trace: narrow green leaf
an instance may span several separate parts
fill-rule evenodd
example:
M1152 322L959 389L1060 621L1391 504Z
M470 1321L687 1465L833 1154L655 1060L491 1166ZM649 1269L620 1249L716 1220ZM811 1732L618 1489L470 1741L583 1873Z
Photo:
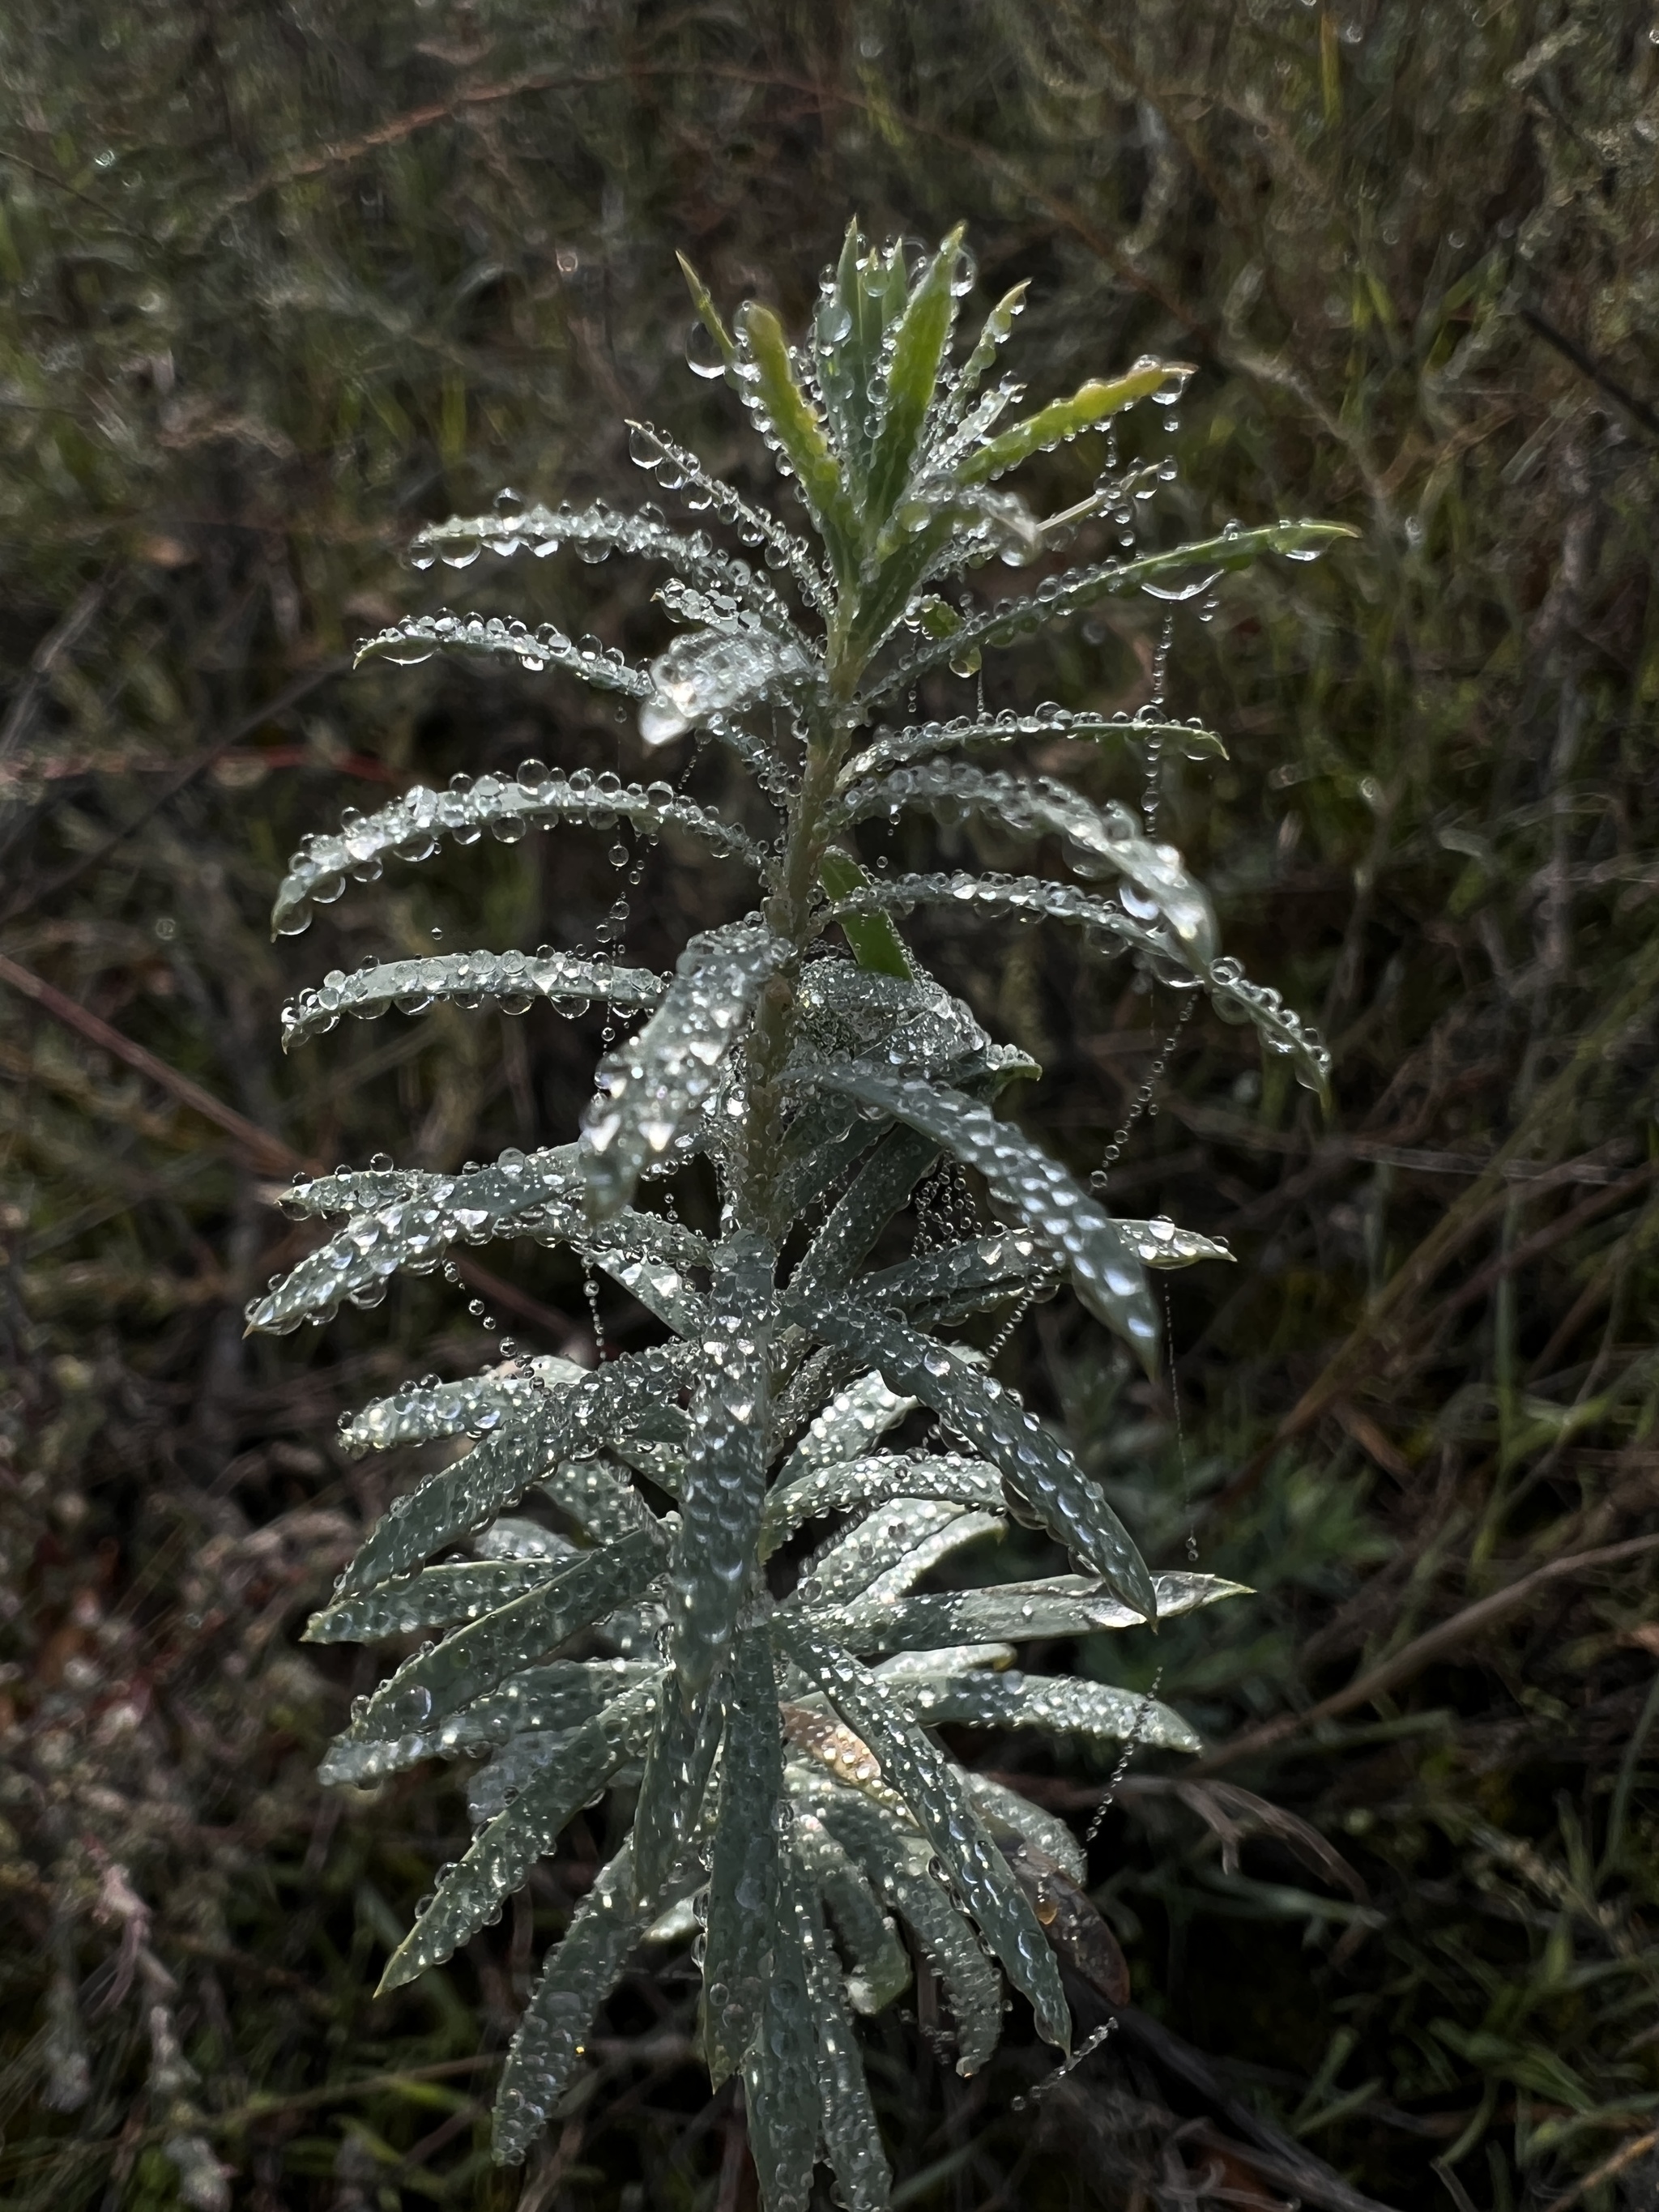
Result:
M441 1963L498 1913L506 1899L521 1887L534 1864L575 1814L647 1741L659 1690L654 1680L627 1692L563 1742L553 1761L485 1826L459 1863L441 1879L433 1899L388 1962L375 1994L402 1986L429 1966Z
M1103 422L1128 405L1164 388L1175 379L1177 389L1194 373L1188 366L1147 359L1115 380L1091 380L1067 398L1054 400L1033 415L988 441L957 465L956 475L963 483L986 482L1005 472L1034 454L1048 449Z
M629 1849L626 1845L601 1873L579 1907L562 1941L551 1950L512 2042L496 2096L492 2154L499 2164L519 2163L550 2119L577 2065L595 2013L617 1982L653 1915L635 1897Z
M738 1644L732 1674L732 1692L720 1770L719 1808L712 1850L704 1960L703 2033L712 2084L717 2087L741 2064L758 2027L770 1966L777 1900L777 1815L784 1781L776 1686L769 1639L762 1631L744 1636Z
M842 932L861 968L907 979L914 973L913 964L902 940L889 916L877 915L847 919L842 924ZM866 884L870 879L854 860L833 847L825 852L820 866L820 882L831 899L842 899Z
M825 544L834 573L845 587L855 580L858 568L858 523L836 461L818 416L797 383L783 327L771 310L749 301L739 314L738 387L763 429L775 439L795 474Z
M1030 1998L1040 2033L1063 2051L1070 2048L1070 2017L1054 1960L1031 1908L984 1827L955 1767L912 1720L888 1686L805 1623L781 1613L775 1617L774 1634L789 1656L880 1761L884 1783L904 1800L1010 1978Z
M884 412L869 470L866 495L866 526L878 528L886 520L910 478L956 314L954 286L964 227L960 225L948 235L909 296L895 336L886 379Z
M677 258L685 280L698 316L714 340L730 376L734 369L737 349L732 337L726 330L708 289L685 255L677 251Z

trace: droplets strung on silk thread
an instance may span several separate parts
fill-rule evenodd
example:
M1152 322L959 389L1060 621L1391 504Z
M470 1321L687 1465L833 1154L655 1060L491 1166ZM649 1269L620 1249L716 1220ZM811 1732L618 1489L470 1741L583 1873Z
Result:
M1103 1196L1108 1187L1110 1171L1121 1158L1127 1140L1142 1115L1156 1120L1158 1086L1167 1072L1169 1063L1196 1007L1197 994L1186 994L1180 1014L1150 1066L1146 1079L1138 1087L1124 1120L1112 1133L1103 1151L1101 1164L1091 1173L1091 1188Z
M1155 1673L1152 1682L1141 1698L1104 1792L1097 1804L1084 1838L1085 1845L1094 1843L1139 1747L1157 1704L1164 1672L1161 1664Z
M1030 2089L1010 2099L1011 2110L1023 2112L1031 2108L1074 2071L1115 2033L1118 2025L1117 2014L1114 2014L1079 2045L1067 2058Z

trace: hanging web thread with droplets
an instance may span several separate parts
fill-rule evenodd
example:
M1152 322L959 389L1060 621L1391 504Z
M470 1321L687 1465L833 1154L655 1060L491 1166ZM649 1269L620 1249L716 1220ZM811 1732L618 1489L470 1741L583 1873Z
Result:
M1143 1115L1157 1118L1156 1091L1196 1006L1197 994L1188 994L1180 1014L1149 1069L1147 1079L1138 1087L1127 1115L1108 1141L1099 1165L1091 1174L1091 1186L1097 1194L1105 1193L1111 1169L1116 1164L1133 1130Z

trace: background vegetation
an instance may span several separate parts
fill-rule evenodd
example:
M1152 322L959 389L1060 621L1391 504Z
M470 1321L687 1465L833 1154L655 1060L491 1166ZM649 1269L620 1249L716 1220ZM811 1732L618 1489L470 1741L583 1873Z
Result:
M686 375L683 247L727 301L756 289L798 318L847 218L933 238L965 216L990 294L1033 278L1017 371L1041 392L1157 349L1197 364L1175 437L1169 528L1315 513L1363 534L1315 568L1275 566L1175 623L1170 694L1226 734L1220 775L1183 769L1165 820L1221 890L1231 948L1322 1022L1337 1054L1328 1120L1205 1016L1194 1020L1123 1150L1114 1191L1234 1243L1237 1268L1182 1277L1171 1294L1176 1391L1152 1392L1043 1311L1006 1355L1066 1415L1152 1556L1180 1556L1190 1527L1204 1563L1259 1595L1092 1662L1164 1689L1215 1747L1197 1770L1144 1759L1131 1771L1094 1854L1136 2005L1114 2040L1048 2096L1008 2108L1045 2066L1018 2025L998 2065L969 2084L933 2068L923 2017L876 2046L901 2186L896 2203L992 2211L1364 2202L1475 2209L1647 2205L1659 2186L1659 1153L1653 1132L1659 441L1659 32L1633 0L162 0L144 9L63 1L0 25L0 1072L5 1458L1 1474L0 2106L4 2201L17 2205L643 2208L751 2201L739 2118L690 2065L684 1962L633 1975L610 2010L586 2088L526 2183L489 2169L483 2142L493 2063L532 1960L603 1855L596 1833L544 1869L489 1940L380 2005L368 1991L409 1908L465 1829L459 1794L320 1793L311 1778L358 1680L349 1656L301 1654L304 1615L384 1501L374 1468L343 1460L334 1415L438 1336L446 1371L468 1371L486 1340L441 1285L409 1284L377 1313L277 1345L241 1339L243 1298L299 1247L266 1200L296 1159L430 1163L568 1131L602 1018L431 1017L282 1061L282 999L324 964L450 941L592 943L618 889L602 839L462 854L354 896L301 949L266 942L280 859L306 830L418 775L512 766L526 753L610 768L636 740L573 691L440 664L344 680L349 643L436 580L399 565L410 528L507 485L531 495L641 497L622 418L651 416L739 474L751 464L720 393ZM1005 947L934 925L926 951L955 987L1044 1061L1027 1123L1085 1169L1149 1073L1174 1016L1034 937ZM1012 655L987 672L991 704L1135 705L1149 695L1157 623L1118 607L1053 654ZM659 633L621 567L574 568L545 586L570 631L645 647ZM580 1284L542 1255L494 1293L524 1342L591 1336ZM627 927L641 957L716 916L672 854L654 855ZM1030 1741L975 1744L1044 1802L1081 1811L1103 1780ZM1079 495L1101 463L1083 445L1054 461L1054 491Z

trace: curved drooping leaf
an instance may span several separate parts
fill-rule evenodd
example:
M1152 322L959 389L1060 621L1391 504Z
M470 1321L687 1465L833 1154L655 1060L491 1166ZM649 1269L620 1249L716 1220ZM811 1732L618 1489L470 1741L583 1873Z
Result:
M364 1729L393 1735L414 1728L428 1728L494 1689L514 1671L544 1659L573 1635L641 1592L661 1572L666 1540L656 1528L647 1528L592 1553L581 1553L520 1595L410 1657L371 1696L362 1717Z
M837 792L842 793L889 769L958 749L1006 744L1029 738L1052 744L1057 738L1129 741L1169 747L1188 758L1226 757L1222 740L1198 721L1170 721L1152 708L1110 715L1068 711L1051 702L1026 715L1010 709L882 731L848 761L837 776ZM833 897L843 895L828 884Z
M441 1963L499 1912L506 1899L523 1886L531 1869L577 1812L628 1759L641 1751L649 1733L659 1685L648 1681L627 1691L569 1737L561 1740L559 1752L484 1827L459 1862L440 1881L433 1899L386 1964L376 1995L404 1984L429 1966Z
M1247 565L1260 554L1270 551L1311 558L1328 544L1355 534L1345 526L1320 522L1284 520L1252 530L1227 531L1218 537L1126 560L1108 562L1050 578L1024 597L1006 599L968 620L947 640L924 644L885 671L866 690L865 705L912 687L925 674L972 648L1012 644L1113 594L1159 586L1166 577L1180 577L1194 569L1204 572L1203 580L1191 585L1193 593L1206 588L1224 570Z
M503 558L524 551L545 559L567 544L605 554L613 551L664 562L678 575L705 589L727 592L769 622L792 629L788 611L764 575L715 544L703 530L681 533L647 514L622 513L600 501L577 511L565 505L554 511L541 504L472 517L454 517L422 529L410 544L416 566L428 555L452 567L470 566L482 549ZM665 489L670 466L684 483L696 483L708 489L720 520L738 523L756 536L787 538L774 523L769 532L759 527L764 516L685 453L643 425L630 424L630 430L647 436L665 458L661 463L643 459L638 441L630 444L630 457L658 475Z
M1216 948L1215 921L1208 897L1187 872L1174 848L1152 842L1143 834L1138 817L1115 801L1101 809L1056 780L982 771L957 761L923 761L854 786L848 792L838 822L851 823L884 814L894 821L906 806L921 806L947 823L971 811L991 817L1000 830L1027 836L1054 835L1063 840L1068 860L1079 872L1096 877L1113 873L1124 877L1147 910L1145 920L1162 915L1194 965L1212 960Z
M714 1102L722 1062L747 1025L763 988L791 955L789 945L757 921L744 921L691 939L678 963L676 976L655 1013L636 1036L618 1047L599 1066L600 1094L585 1119L579 1154L589 1210L595 1221L611 1218L626 1204L642 1171L669 1158L686 1127Z
M562 1940L550 1950L510 2046L495 2100L493 2136L495 2156L502 2162L519 2162L547 2123L574 2072L595 2013L620 1978L627 1960L654 1915L635 1898L629 1848L626 1844L601 1872L579 1906Z
M456 614L447 610L433 614L405 616L357 645L353 665L380 658L400 665L419 665L441 649L460 650L512 658L532 673L556 666L597 689L642 697L649 681L641 671L629 665L617 648L603 647L595 640L572 641L553 623L542 623L532 630L523 621Z
M426 1273L439 1265L451 1243L481 1242L578 1188L574 1147L561 1146L528 1155L515 1150L504 1154L495 1166L452 1175L392 1170L382 1178L398 1193L360 1211L349 1226L301 1262L246 1310L249 1330L285 1334L306 1319L329 1319L343 1299L377 1298L392 1276L404 1268ZM291 1204L318 1206L313 1187L289 1193Z
M1097 1578L1067 1576L954 1593L910 1595L896 1603L859 1601L819 1617L816 1625L840 1646L867 1659L908 1650L931 1650L958 1644L1070 1637L1142 1626L1145 1616L1111 1594ZM1159 1621L1243 1591L1242 1586L1216 1577L1176 1574L1152 1578Z
M1203 1749L1201 1739L1177 1713L1155 1700L1102 1683L1073 1678L977 1671L900 1689L915 1717L926 1726L955 1724L1007 1729L1036 1727L1057 1733L1074 1733L1108 1741L1135 1741L1154 1747L1197 1753Z
M381 963L350 974L333 970L321 985L304 991L282 1012L283 1051L332 1030L343 1015L370 1019L392 1008L407 1014L422 1013L438 1002L471 1007L489 1000L509 1012L521 1012L539 999L565 1013L580 1014L595 1001L624 1013L648 1010L657 1006L667 985L650 970L620 967L609 959L580 957L544 949L537 954L479 951Z
M640 732L647 745L662 745L699 725L720 733L728 733L745 710L764 698L775 705L785 695L813 690L821 677L817 663L801 645L778 636L751 617L740 625L716 618L680 637L651 664L652 696L641 707ZM689 614L693 603L705 617L712 611L706 600L696 602L684 597L679 610Z
M551 1397L583 1381L586 1370L572 1363L546 1354L452 1382L405 1383L392 1395L368 1402L340 1426L339 1441L354 1455L465 1434L482 1436L510 1423L529 1418Z
M779 557L811 606L822 612L828 610L830 594L809 546L766 510L744 499L733 487L706 469L698 456L650 424L629 421L629 455L634 463L651 473L665 491L690 490L706 495L706 505L720 520L736 528L748 543L768 544ZM684 575L697 574L683 559L676 558L672 564Z
M783 1781L776 1685L769 1640L763 1630L740 1637L733 1660L728 1723L721 1756L719 1807L712 1844L704 1960L703 2033L712 2083L716 2087L739 2066L758 2029L770 1963L777 1902L777 1827Z
M985 1774L964 1768L963 1780L978 1809L994 1832L1000 1826L1012 1827L1064 1869L1073 1880L1080 1883L1087 1881L1087 1856L1065 1821Z
M878 1677L804 1621L781 1613L775 1619L774 1637L881 1762L883 1778L902 1796L1012 1981L1030 1999L1040 2033L1064 2051L1070 2048L1070 2018L1054 1963L1034 1914L989 1838L955 1768L914 1723L892 1692Z
M1074 1178L1012 1126L963 1096L917 1079L896 1079L852 1061L830 1060L820 1070L825 1084L891 1115L984 1175L994 1202L1017 1215L1066 1258L1079 1296L1096 1316L1119 1334L1150 1365L1159 1340L1158 1323L1134 1244Z
M1095 1570L1111 1589L1150 1621L1155 1617L1155 1590L1139 1553L1102 1492L1060 1443L996 1379L978 1370L959 1351L921 1335L893 1316L842 1301L816 1304L799 1316L819 1336L872 1361L890 1383L915 1393L953 1433L1000 1468L1011 1494L1036 1513L1058 1542ZM793 1298L784 1310L793 1319Z
M1201 985L1223 1018L1255 1026L1267 1050L1290 1057L1299 1082L1320 1092L1327 1088L1331 1057L1315 1030L1286 1007L1276 990L1249 981L1237 961L1228 956L1194 966L1173 933L1158 931L1131 917L1121 907L1071 885L1039 878L995 877L942 872L915 873L876 882L836 902L829 910L831 918L876 911L907 912L920 905L943 904L985 917L1049 918L1079 925L1091 949L1109 953L1131 947L1146 957L1157 973L1178 988Z
M896 1498L942 1499L956 1506L998 1510L1006 1504L1000 1474L987 1462L955 1454L910 1456L875 1455L822 1463L807 1463L787 1480L781 1478L767 1494L762 1523L761 1553L765 1558L805 1522L855 1507L878 1508Z
M652 835L672 831L695 841L716 857L744 860L758 868L764 859L745 833L677 793L668 783L625 785L610 770L595 776L580 769L569 775L527 762L515 779L485 773L472 782L462 778L441 793L420 785L370 815L344 817L338 836L311 836L293 856L272 908L273 935L298 934L309 926L313 908L338 897L349 877L372 881L391 853L414 862L428 857L446 836L465 845L477 842L486 827L504 842L514 842L531 830L567 823L607 828L622 819ZM626 687L642 698L654 694L649 677L635 671L638 681Z
M1000 2037L1003 2018L1001 1979L972 1927L929 1869L933 1855L927 1838L912 1824L860 1790L841 1787L820 1776L805 1781L801 1794L886 1901L913 1929L942 1981L957 2032L959 2074L972 2075L987 2061Z
M692 1410L680 1496L681 1523L675 1542L672 1573L674 1613L672 1656L678 1694L690 1706L727 1657L754 1565L769 1448L771 1339L776 1304L775 1251L762 1237L745 1231L717 1248L702 1342L703 1364Z

